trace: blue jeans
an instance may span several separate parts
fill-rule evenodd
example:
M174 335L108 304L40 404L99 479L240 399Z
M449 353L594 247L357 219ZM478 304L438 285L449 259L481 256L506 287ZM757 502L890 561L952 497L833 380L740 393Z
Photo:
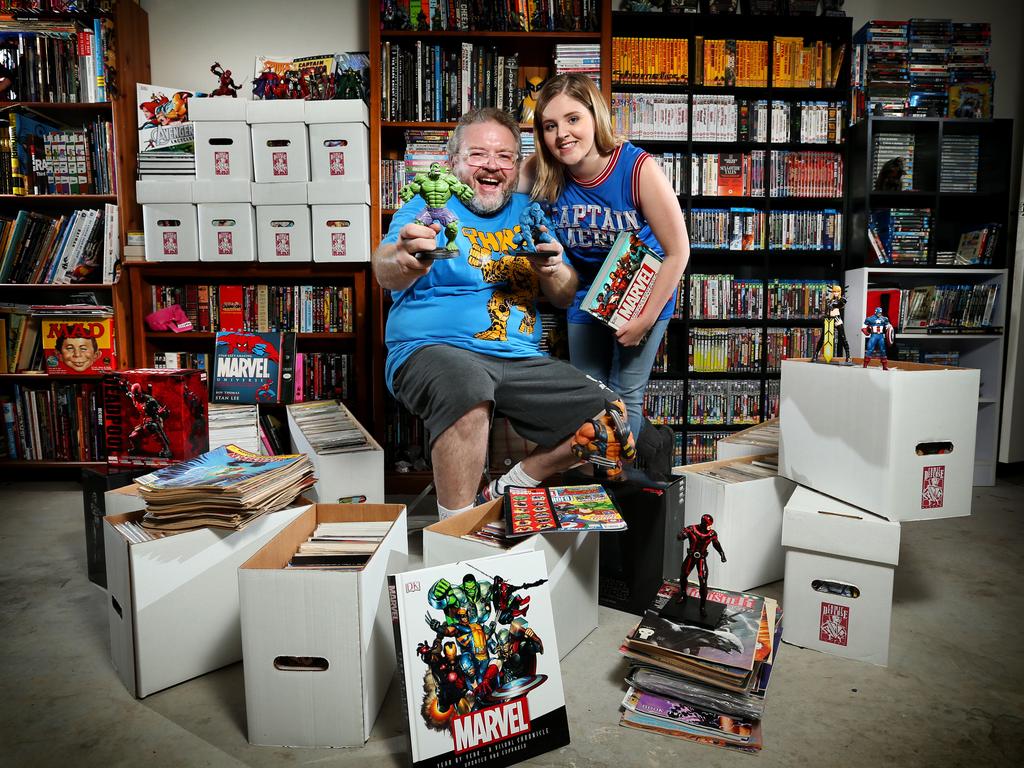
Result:
M603 382L621 397L626 407L631 429L636 438L639 434L643 419L643 402L644 394L654 360L670 319L666 318L655 322L646 341L637 347L625 347L618 343L612 330L599 323L568 323L568 336L570 359L573 366L596 379Z

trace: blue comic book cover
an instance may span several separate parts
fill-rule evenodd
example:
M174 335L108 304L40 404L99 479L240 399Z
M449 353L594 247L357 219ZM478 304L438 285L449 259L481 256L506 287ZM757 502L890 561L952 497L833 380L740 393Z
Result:
M284 336L281 332L258 332L222 331L217 333L216 340L212 401L224 403L281 403L282 343Z
M135 479L143 489L150 490L212 488L222 488L233 487L244 481L278 471L302 459L302 454L268 456L250 452L233 445L226 445L193 458L158 470Z
M569 744L570 738L544 553L536 550L452 563L389 576L389 591L402 690L408 720L412 768L466 768L480 765L507 766Z

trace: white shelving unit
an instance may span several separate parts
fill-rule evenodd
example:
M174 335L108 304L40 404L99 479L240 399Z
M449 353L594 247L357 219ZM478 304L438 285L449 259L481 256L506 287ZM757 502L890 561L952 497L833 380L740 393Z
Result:
M981 370L981 388L979 395L974 485L994 486L998 452L1004 352L1004 333L959 334L897 333L895 343L911 343L937 351L953 347L960 352L960 365ZM1004 327L1006 314L1007 270L974 268L903 268L887 266L862 268L846 272L847 300L844 316L847 338L854 356L862 357L866 338L859 332L863 321L875 308L867 306L867 290L871 288L908 287L949 283L994 284L999 286L993 316L993 326Z

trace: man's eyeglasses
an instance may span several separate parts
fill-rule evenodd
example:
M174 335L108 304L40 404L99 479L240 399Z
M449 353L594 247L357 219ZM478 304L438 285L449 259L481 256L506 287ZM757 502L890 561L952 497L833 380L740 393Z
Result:
M487 166L491 160L499 168L503 170L509 170L515 167L519 159L519 155L508 152L491 153L478 150L467 151L460 153L466 164L475 167L482 167Z

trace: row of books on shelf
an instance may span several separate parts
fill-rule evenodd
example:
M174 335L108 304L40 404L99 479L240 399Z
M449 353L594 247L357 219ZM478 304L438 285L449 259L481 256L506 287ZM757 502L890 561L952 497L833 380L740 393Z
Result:
M938 351L926 349L916 345L901 342L896 348L896 359L907 362L920 363L950 367L960 367L960 350L948 350Z
M614 36L612 40L611 57L611 72L613 85L656 84L661 85L688 84L689 58L689 38L624 37Z
M495 47L465 42L454 46L430 45L418 40L408 43L386 41L381 44L382 78L382 119L388 121L453 121L473 107L491 106L513 113L517 113L522 96L519 84L519 53L503 54Z
M931 330L948 329L958 331L973 329L983 331L993 329L996 303L999 296L999 285L994 283L973 284L945 284L918 286L908 289L900 289L899 327L902 333L925 333Z
M940 169L939 188L941 192L950 192L973 193L978 191L978 170L980 150L980 137L976 134L959 135L947 133L943 138L940 156Z
M843 157L836 152L812 151L773 151L770 155L770 172L769 195L773 197L841 197L843 193Z
M500 0L482 3L471 0L432 0L429 4L420 0L396 0L381 4L381 24L383 30L461 31L574 31L597 31L601 4L596 0L583 0L571 3L560 2L550 3L537 0Z
M196 331L205 332L232 328L247 331L295 331L305 333L332 332L348 333L353 332L355 312L353 287L349 286L299 285L270 285L174 284L151 286L151 305L155 312L174 305L180 305Z
M879 263L884 264L922 264L927 263L931 239L932 214L931 209L890 208L871 210L867 230L868 241Z
M80 296L91 304L31 305L12 303L0 303L0 373L94 374L105 371L116 369L118 364L118 349L112 307L97 304L94 294L86 292Z
M21 210L14 216L0 215L0 283L65 284L88 282L113 283L118 260L119 226L117 205L106 204L103 209L78 209L67 214L51 215L34 211Z
M688 212L688 232L692 249L722 249L742 251L763 249L837 251L842 249L843 216L835 209L813 210L786 210L766 212L748 208L711 209L694 208Z
M762 359L766 358L766 372L779 372L783 359L811 357L820 334L820 328L769 328L764 332L759 328L699 328L689 330L688 347L688 371L695 372L761 373ZM670 356L666 353L656 361L656 365L664 364L663 373L671 370Z
M47 386L21 386L15 383L0 393L0 402L3 412L5 438L0 444L4 459L13 460L103 461L106 457L103 424L102 386L100 382L74 382L50 381Z
M109 101L107 83L110 54L115 44L113 24L109 18L97 17L91 23L74 20L0 20L0 65L9 75L10 85L0 96L0 101L51 102L55 103L84 102L91 103Z
M771 197L841 197L843 193L843 158L838 153L814 151L753 150L748 152L699 153L664 153L651 155L664 171L677 195L764 197L767 189Z
M644 397L644 410L651 422L656 424L729 425L756 424L762 420L761 397L761 382L757 380L732 380L728 381L665 379L656 379L648 382ZM767 382L768 392L768 419L777 416L778 380L771 380Z
M826 296L832 285L832 281L814 280L778 280L740 279L728 274L690 274L689 292L679 290L675 316L682 317L684 297L688 297L688 309L691 320L703 320L763 319L766 304L768 320L797 319L810 319L822 316Z
M0 119L0 130L6 127L10 151L0 153L0 188L14 195L93 194L116 195L116 185L112 125L109 119L98 117L80 128L71 128L26 108L7 111Z
M718 440L732 433L725 432L692 431L685 434L685 451L678 457L681 461L675 461L673 466L678 466L685 462L685 464L693 464L717 460L717 444ZM682 451L682 433L676 433L680 443L679 447Z
M915 136L911 133L880 133L873 136L872 157L872 169L873 189L880 191L909 191L914 189L914 176Z

